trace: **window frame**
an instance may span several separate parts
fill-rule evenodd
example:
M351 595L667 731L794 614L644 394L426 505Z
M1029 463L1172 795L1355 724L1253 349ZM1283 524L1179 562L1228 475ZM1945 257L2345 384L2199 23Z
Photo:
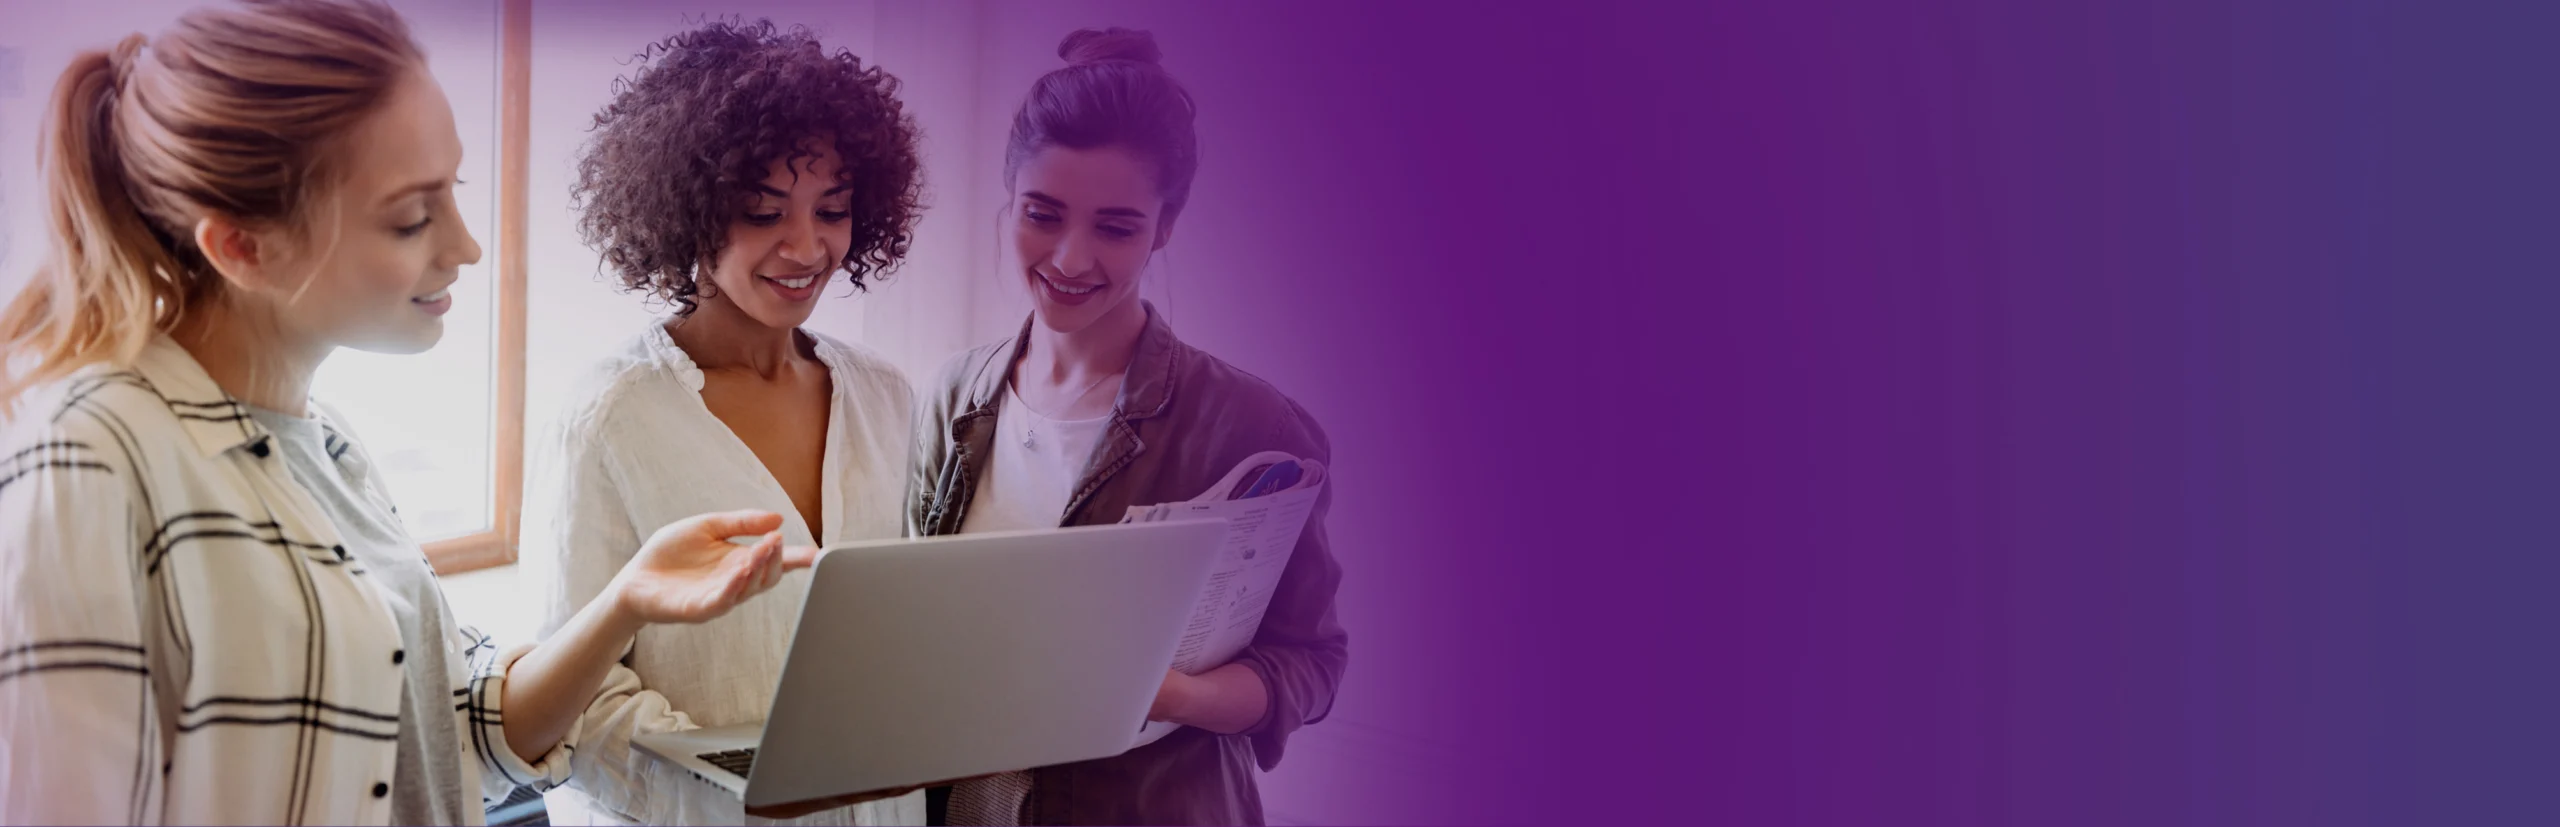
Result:
M518 558L524 466L527 272L526 233L530 108L531 0L501 0L500 143L497 231L495 381L492 397L491 493L490 525L482 531L423 544L424 553L437 574L447 576L512 564Z

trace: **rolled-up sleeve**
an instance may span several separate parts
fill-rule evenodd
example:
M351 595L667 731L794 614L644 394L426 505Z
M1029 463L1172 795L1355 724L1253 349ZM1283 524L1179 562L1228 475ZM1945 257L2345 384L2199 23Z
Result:
M543 791L565 782L570 776L579 733L573 730L539 760L528 761L517 754L504 737L504 703L506 674L515 661L536 648L527 643L500 650L477 631L464 626L458 633L470 642L461 649L469 660L471 676L458 709L464 716L475 758L481 763L482 797L485 803L503 800L514 788L528 786Z
M1254 641L1234 661L1252 670L1265 685L1269 700L1263 718L1243 733L1252 740L1258 765L1266 771L1278 766L1289 734L1303 726L1321 721L1329 712L1348 662L1348 636L1336 616L1335 599L1343 571L1331 552L1325 522L1337 485L1329 477L1285 568ZM1294 409L1275 444L1291 445L1298 455L1330 463L1330 442L1312 419Z

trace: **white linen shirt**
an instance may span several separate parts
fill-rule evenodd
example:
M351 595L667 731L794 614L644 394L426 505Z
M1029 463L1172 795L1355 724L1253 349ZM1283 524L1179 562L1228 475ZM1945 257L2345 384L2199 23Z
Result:
M401 635L391 609L312 496L293 477L270 435L184 351L165 336L154 338L130 369L94 365L22 397L0 441L0 823L119 823L382 824L388 822L405 667ZM505 669L530 646L498 653L485 636L455 624L448 607L441 624L457 741L432 753L461 764L464 787L479 786L485 804L521 783L547 787L566 778L575 735L532 765L506 747L501 706ZM360 442L335 416L316 406L342 473L387 510L391 503Z
M531 456L521 563L529 594L538 598L546 637L603 590L646 537L668 523L703 512L758 508L783 514L786 544L823 546L903 536L904 475L912 434L913 392L902 372L872 351L809 332L833 385L822 472L822 538L813 535L786 492L752 451L701 400L702 375L658 321L583 375ZM811 576L799 570L785 575L775 588L708 624L650 626L642 632L581 721L572 781L546 796L554 823L740 824L769 822L746 816L738 797L630 747L631 738L646 733L753 722L766 718ZM793 824L923 824L923 793L795 818Z

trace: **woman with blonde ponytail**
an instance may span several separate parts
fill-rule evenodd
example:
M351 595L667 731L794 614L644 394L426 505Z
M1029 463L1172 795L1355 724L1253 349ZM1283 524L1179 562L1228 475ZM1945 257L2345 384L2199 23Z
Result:
M0 730L0 823L479 823L484 801L524 784L545 788L565 780L580 715L642 625L712 620L813 559L814 549L781 547L778 513L742 511L683 519L647 538L607 588L541 645L500 650L453 618L416 543L405 535L360 440L307 394L316 369L337 348L416 353L435 344L458 272L482 253L456 214L452 190L462 151L450 109L401 19L377 0L253 0L189 13L159 38L134 37L75 59L54 88L42 153L51 245L36 276L0 317Z

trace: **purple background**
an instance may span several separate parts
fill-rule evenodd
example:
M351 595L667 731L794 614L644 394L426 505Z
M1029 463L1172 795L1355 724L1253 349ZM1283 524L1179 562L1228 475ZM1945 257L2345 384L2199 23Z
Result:
M1164 49L1215 125L1201 180L1253 200L1219 208L1252 219L1175 246L1177 329L1306 402L1332 433L1352 670L1336 719L1309 728L1266 788L1278 810L1401 822L1665 821L1752 824L2548 824L2560 822L2560 676L2550 632L2560 626L2560 394L2552 382L2560 225L2560 12L2519 3L1809 2L1425 4L1047 4L1038 14L1103 26L1131 16L1191 21Z
M1314 404L1341 443L1379 452L1338 490L1391 503L1337 514L1356 615L1354 677L1465 754L1413 772L1410 788L1343 782L1374 814L1450 821L1665 820L1768 824L2527 824L2560 821L2549 787L2560 762L2555 519L2554 258L2560 143L2552 11L2405 3L1851 3L1719 4L1693 12L1591 3L1230 9L1238 65L1260 60L1250 106L1208 98L1204 117L1265 118L1276 140L1248 157L1267 181L1280 280L1232 285L1257 308L1326 324L1301 351L1242 360Z

